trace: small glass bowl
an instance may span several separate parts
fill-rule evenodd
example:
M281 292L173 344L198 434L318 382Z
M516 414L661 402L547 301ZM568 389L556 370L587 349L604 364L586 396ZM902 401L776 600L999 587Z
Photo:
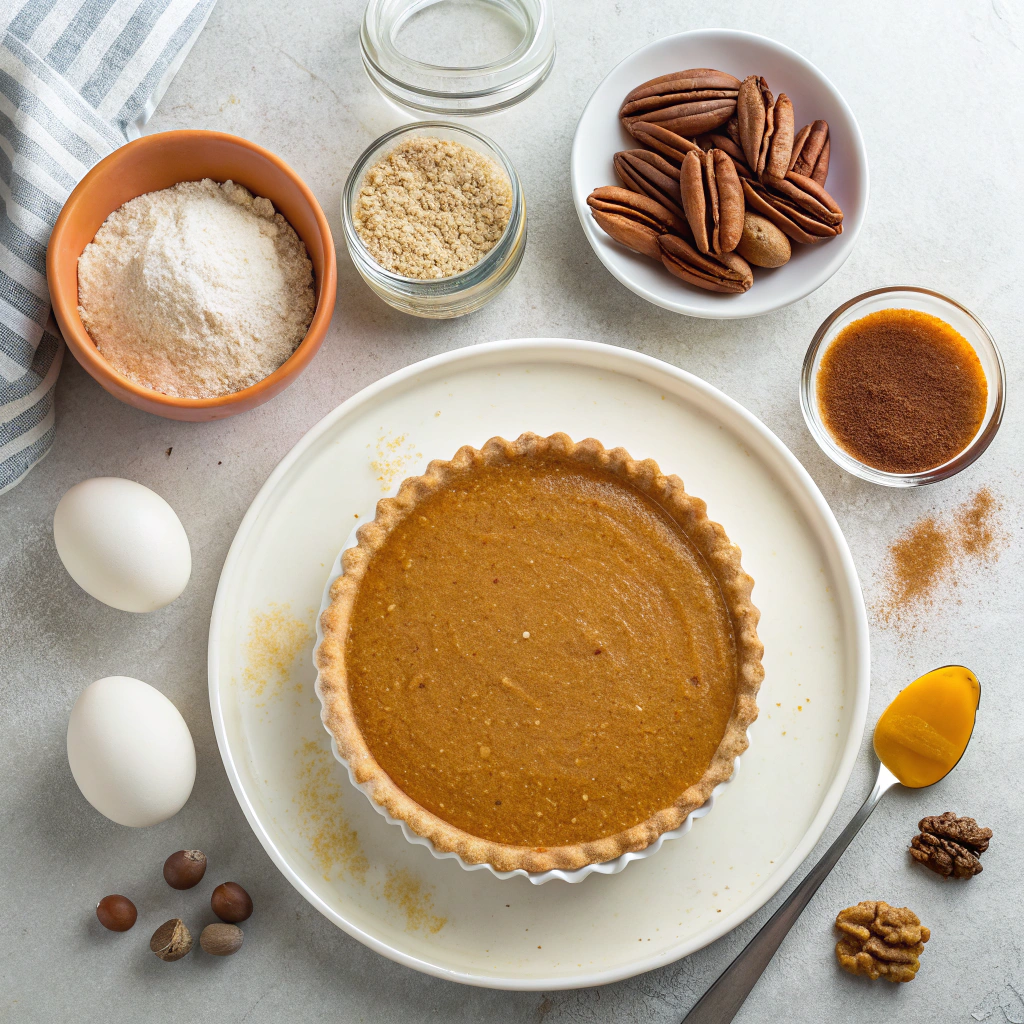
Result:
M360 30L360 48L367 75L385 96L407 107L447 115L483 114L503 109L527 97L545 80L554 62L555 44L550 0L368 0ZM504 39L509 51L492 59L482 46ZM417 57L437 53L440 46L449 64L430 63Z
M864 480L889 487L910 487L933 483L950 478L974 462L989 446L1000 425L1005 405L1005 373L1002 359L993 338L983 323L972 313L958 302L931 290L909 286L894 286L870 291L853 298L833 311L819 327L804 358L801 380L801 407L808 429L822 450L841 468ZM838 445L823 422L817 400L817 377L824 354L839 333L852 322L877 311L894 308L917 310L940 318L957 330L975 350L986 377L988 392L986 410L980 427L968 446L947 462L933 468L915 473L901 474L882 471L858 460Z
M475 311L493 299L515 276L525 251L527 232L525 199L520 180L508 156L489 138L467 127L439 121L428 121L405 125L382 136L360 155L351 171L343 191L341 212L343 232L350 255L359 273L373 291L394 308L420 317L440 319L457 317ZM353 219L354 206L368 169L403 139L415 136L430 136L458 142L494 160L505 172L511 184L512 206L508 223L500 239L474 266L460 274L445 278L425 279L405 277L386 269L373 258L356 231Z

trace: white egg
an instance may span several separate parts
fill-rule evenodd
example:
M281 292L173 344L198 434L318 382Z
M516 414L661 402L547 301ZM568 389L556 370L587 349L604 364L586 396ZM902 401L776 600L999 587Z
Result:
M67 735L67 752L72 774L83 795L95 809L118 824L140 827L159 823L174 815L187 801L195 780L196 764L194 746L188 727L175 706L162 693L146 683L130 677L114 676L97 680L84 690L71 712Z
M60 559L75 582L93 597L117 609L133 612L150 612L171 603L185 589L191 573L191 554L188 538L175 512L163 498L139 483L115 477L97 477L80 482L65 493L54 514L54 539Z

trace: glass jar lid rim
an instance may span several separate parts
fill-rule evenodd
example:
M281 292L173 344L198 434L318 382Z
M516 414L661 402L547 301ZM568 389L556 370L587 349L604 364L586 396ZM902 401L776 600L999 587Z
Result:
M465 114L484 113L510 106L532 93L546 78L554 62L555 44L549 0L501 0L495 5L514 17L522 29L522 36L511 51L491 61L463 65L430 63L405 54L396 44L396 35L413 15L437 2L429 0L368 0L360 30L360 44L364 65L370 78L384 94L407 106L436 112Z

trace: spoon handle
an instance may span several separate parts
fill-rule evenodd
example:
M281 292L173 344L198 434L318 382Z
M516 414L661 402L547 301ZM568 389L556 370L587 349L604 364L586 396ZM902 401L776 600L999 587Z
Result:
M881 764L872 791L861 807L824 855L811 869L786 900L694 1006L681 1024L728 1024L735 1016L801 913L872 812L883 794L899 781Z

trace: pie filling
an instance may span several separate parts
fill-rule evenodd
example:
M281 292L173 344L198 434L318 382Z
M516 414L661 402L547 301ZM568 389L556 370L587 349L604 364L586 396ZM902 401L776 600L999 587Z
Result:
M483 466L424 497L375 551L354 600L344 648L348 690L357 725L373 757L401 790L439 818L478 838L533 848L582 843L621 833L672 804L706 773L732 715L737 689L737 652L732 621L715 576L676 521L655 501L618 476L549 454Z

